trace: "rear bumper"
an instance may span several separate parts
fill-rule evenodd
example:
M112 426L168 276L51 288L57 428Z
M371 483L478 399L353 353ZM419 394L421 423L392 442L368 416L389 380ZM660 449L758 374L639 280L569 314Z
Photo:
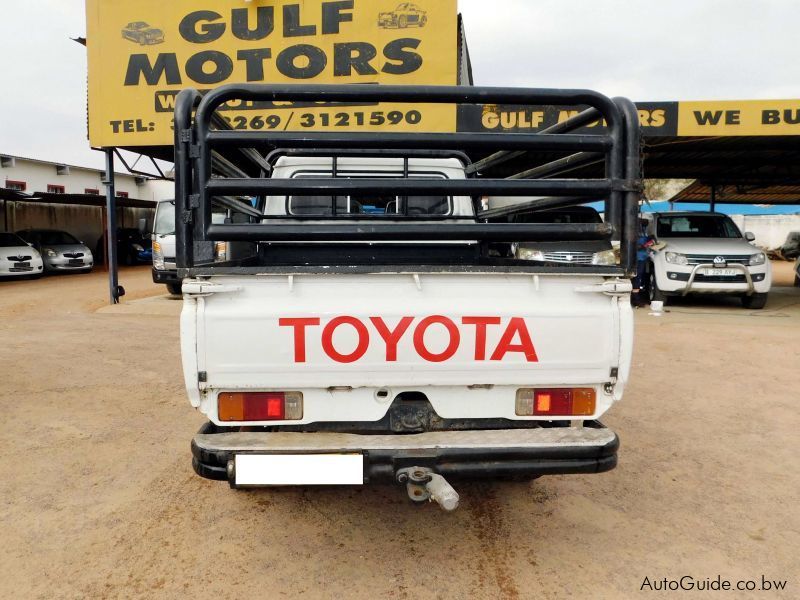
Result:
M266 455L349 454L356 453L364 455L364 481L395 481L397 470L410 467L426 467L446 477L459 478L486 478L500 476L533 476L553 474L597 473L611 470L616 466L619 440L616 434L598 422L587 422L584 428L561 427L499 430L434 432L402 435L366 435L331 433L233 432L221 430L211 423L205 424L192 441L193 466L197 474L208 479L232 481L233 473L228 464L235 456L245 454Z
M177 270L159 270L152 268L152 278L154 283L161 284L178 284L181 280L178 276Z

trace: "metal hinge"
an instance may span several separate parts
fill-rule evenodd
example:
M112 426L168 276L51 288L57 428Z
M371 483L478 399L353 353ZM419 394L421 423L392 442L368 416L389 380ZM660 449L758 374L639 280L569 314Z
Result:
M200 194L191 194L187 196L188 202L188 208L191 209L198 208L200 204Z
M631 293L632 289L632 285L630 281L626 280L615 280L611 281L607 281L602 283L576 287L574 291L581 293L602 293L611 296L623 296Z
M199 145L195 144L190 144L189 147L189 157L192 158L199 158L200 156L200 150Z
M186 143L192 142L191 141L192 137L192 133L190 129L183 129L185 130L181 130L179 134L180 138L179 138L181 142Z

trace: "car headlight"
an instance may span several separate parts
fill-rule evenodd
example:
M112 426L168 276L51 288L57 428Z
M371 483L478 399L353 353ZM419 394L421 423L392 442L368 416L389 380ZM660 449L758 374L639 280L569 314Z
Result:
M755 266L762 265L766 263L767 258L766 254L762 252L762 253L755 254L750 257L749 266Z
M612 266L617 264L617 259L616 252L612 249L594 253L592 260L592 265L605 266Z
M159 242L154 241L152 245L153 261L153 267L157 270L165 270L165 262L163 254L162 248Z
M688 265L688 260L686 255L678 253L672 252L665 252L665 259L667 263L679 265Z
M526 248L518 247L516 251L516 258L521 260L540 261L545 261L543 251Z
M46 256L51 257L56 257L60 254L59 253L51 248L44 248L43 251Z
M137 251L137 252L141 252L144 251L144 247L139 244L132 244L133 249Z

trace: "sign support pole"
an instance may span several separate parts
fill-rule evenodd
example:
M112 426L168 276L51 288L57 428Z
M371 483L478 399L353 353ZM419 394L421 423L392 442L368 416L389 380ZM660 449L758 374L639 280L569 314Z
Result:
M109 278L109 300L111 305L119 303L119 296L117 254L116 202L114 176L114 159L113 148L106 148L106 169L103 182L106 187L106 235L107 241L106 254Z

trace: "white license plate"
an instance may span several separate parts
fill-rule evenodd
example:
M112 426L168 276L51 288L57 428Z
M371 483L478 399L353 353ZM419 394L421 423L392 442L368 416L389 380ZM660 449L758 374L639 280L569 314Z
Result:
M711 268L709 269L704 269L702 274L706 276L736 276L741 274L741 272L735 269L715 268Z
M364 469L364 458L362 454L283 455L244 455L235 455L235 485L247 486L274 485L280 486L303 485L363 485Z

